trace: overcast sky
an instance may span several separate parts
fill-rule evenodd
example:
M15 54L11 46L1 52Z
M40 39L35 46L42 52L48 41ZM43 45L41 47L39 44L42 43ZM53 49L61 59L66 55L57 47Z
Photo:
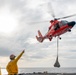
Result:
M9 59L10 54L15 54L17 56L24 48L25 50L25 52L21 59L20 59L18 63L19 67L53 67L54 64L56 59L56 51L57 53L56 43L57 39L55 37L51 42L48 40L44 40L44 42L43 43L39 43L36 39L35 36L37 35L37 31L40 30L44 36L46 34L50 25L49 21L54 18L50 15L52 14L51 10L53 9L54 13L56 17L62 17L74 14L76 14L76 0L0 0L0 66L5 68L7 64L10 60ZM62 39L59 42L59 61L61 65L61 67L76 67L76 26L73 27L71 32L68 32L62 35L61 36ZM64 20L71 21L76 20L76 16L69 18L68 18ZM51 7L52 4L52 9ZM41 22L44 21L46 22Z

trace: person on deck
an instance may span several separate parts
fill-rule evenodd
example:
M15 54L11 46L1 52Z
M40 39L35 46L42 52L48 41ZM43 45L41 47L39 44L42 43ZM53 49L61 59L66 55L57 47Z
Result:
M8 75L18 75L18 68L17 63L18 61L25 51L23 50L17 57L13 54L10 55L10 59L11 61L7 64L6 69L8 73Z

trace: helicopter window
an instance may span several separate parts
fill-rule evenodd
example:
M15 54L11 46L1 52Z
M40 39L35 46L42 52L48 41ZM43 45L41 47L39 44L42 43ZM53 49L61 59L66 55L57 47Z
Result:
M62 26L67 24L69 22L64 20L63 22L63 20L59 22L59 25Z

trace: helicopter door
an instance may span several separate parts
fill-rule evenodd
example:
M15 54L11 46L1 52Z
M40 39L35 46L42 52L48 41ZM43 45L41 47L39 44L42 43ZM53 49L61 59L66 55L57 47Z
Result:
M54 30L58 30L60 27L58 22L54 27Z

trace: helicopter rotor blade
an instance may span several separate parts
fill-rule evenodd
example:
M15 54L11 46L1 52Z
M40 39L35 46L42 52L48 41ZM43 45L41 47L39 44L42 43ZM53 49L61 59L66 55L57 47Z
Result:
M51 3L49 2L48 1L48 6L49 12L54 19L55 19L55 16L53 8Z
M34 24L45 23L51 21L49 20L45 20L44 21L40 21L28 22L25 23L29 24Z
M57 18L58 20L61 19L70 18L68 17L76 16L76 14L72 14L74 15L64 16L66 17Z
M59 19L63 19L71 17L76 16L76 14L71 15L59 18L55 18L55 16L56 15L52 14L53 18L59 20ZM44 21L40 21L32 22L28 22L29 24L33 24L40 23L49 22L51 20L46 20Z

